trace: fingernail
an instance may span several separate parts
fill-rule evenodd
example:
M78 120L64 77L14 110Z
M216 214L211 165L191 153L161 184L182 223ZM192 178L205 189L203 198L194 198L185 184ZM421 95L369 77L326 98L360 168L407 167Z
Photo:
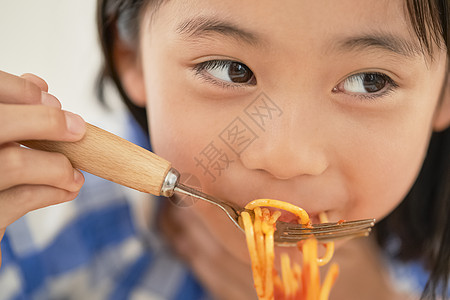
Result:
M61 108L61 105L57 98L50 94L46 92L41 92L41 101L43 105L54 107Z
M74 181L78 184L82 184L84 181L84 177L81 172L76 169L74 169Z
M85 123L83 119L78 115L65 111L66 124L68 131L75 135L80 135L84 134L85 130Z

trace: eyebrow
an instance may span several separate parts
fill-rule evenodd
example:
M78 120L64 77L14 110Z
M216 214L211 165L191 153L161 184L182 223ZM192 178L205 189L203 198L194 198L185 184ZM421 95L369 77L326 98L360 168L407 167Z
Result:
M260 40L257 34L247 30L243 29L236 25L227 21L221 20L216 18L196 17L182 22L177 26L176 31L178 33L185 36L195 38L206 38L212 34L217 34L221 35L225 37L233 38L239 41L242 41L253 46L260 45Z
M373 49L382 50L400 55L410 59L426 55L421 45L389 33L372 33L354 37L344 38L333 45L340 51L365 51ZM237 25L230 22L213 17L209 17L199 16L180 22L176 28L176 32L183 36L194 38L208 38L211 34L215 34L245 42L250 45L255 46L262 46L261 39L258 34L242 28ZM328 47L326 52L328 52L335 47Z
M344 51L358 51L374 49L379 49L387 51L403 56L407 58L416 58L420 56L424 56L425 54L422 47L418 44L390 34L368 34L368 35L353 37L345 39L337 43L337 49Z

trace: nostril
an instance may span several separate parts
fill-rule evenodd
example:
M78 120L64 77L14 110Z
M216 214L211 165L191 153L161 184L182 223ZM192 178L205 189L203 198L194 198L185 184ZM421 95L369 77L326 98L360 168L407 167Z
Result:
M316 166L304 164L300 164L293 162L281 164L268 164L264 169L274 177L280 180L287 180L299 176L317 176L321 174L325 169L322 164Z
M289 171L291 170L284 169L284 170L277 171L273 172L275 171L270 172L273 177L280 180L287 180L294 177L299 176L301 172L297 172L296 170Z

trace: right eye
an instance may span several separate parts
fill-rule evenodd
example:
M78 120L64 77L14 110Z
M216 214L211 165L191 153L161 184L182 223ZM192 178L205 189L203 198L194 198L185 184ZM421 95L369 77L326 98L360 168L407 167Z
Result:
M195 67L197 74L204 72L208 75L225 82L232 83L241 84L256 85L256 79L252 71L244 64L239 62L227 60L211 60L199 64Z

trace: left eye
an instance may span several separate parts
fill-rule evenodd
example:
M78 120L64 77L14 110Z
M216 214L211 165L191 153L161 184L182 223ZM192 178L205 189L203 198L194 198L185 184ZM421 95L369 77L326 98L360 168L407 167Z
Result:
M244 64L235 61L221 60L212 60L200 64L196 67L197 75L202 71L206 71L209 75L226 82L242 84L249 84L253 85L257 83L254 75L252 71Z
M382 92L396 85L389 76L381 73L360 73L351 76L347 78L337 85L332 91L341 92L353 94L373 94Z

